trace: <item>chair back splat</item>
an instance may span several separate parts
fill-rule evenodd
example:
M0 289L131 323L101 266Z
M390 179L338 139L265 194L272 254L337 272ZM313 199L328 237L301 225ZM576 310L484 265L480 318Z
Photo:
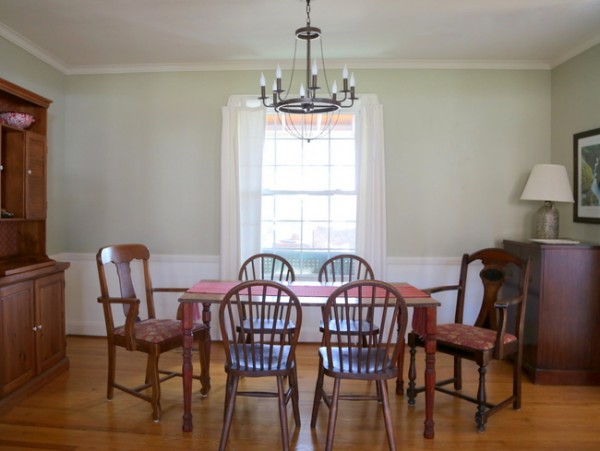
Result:
M488 418L511 403L514 409L521 409L521 373L524 321L529 279L530 261L523 259L500 248L487 248L471 254L465 254L462 259L458 284L431 288L424 290L432 294L448 291L456 291L455 319L454 323L438 325L436 335L437 351L454 356L454 368L453 377L435 382L437 390L477 404L475 418L478 431L484 431ZM513 368L513 386L511 395L499 402L493 403L487 399L485 384L487 366L492 359L502 360L511 357ZM477 280L468 274L479 267L479 278L481 282L482 297L477 318L473 324L465 324L464 319L465 300L468 287L468 280ZM416 395L423 391L423 387L417 388L415 384L416 371L415 366L416 347L424 345L423 337L413 331L408 334L408 343L410 351L409 385L407 391L409 404L414 404ZM469 395L462 392L462 359L474 361L479 367L479 384L476 396ZM453 384L453 389L446 387Z

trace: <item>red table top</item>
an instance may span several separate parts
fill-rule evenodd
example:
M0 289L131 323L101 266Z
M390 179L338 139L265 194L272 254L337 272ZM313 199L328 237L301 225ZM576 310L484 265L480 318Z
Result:
M294 293L299 297L328 297L340 285L330 285L312 284L299 282L295 282L290 285ZM218 281L200 281L190 288L186 293L209 294L215 294L224 295L232 288L240 283L239 281L232 282ZM404 298L430 298L429 294L415 287L405 283L393 284Z

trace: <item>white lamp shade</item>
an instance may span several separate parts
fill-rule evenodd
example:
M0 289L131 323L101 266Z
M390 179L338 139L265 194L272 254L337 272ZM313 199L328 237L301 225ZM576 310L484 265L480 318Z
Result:
M565 167L561 165L549 164L539 164L534 166L521 196L521 200L529 200L559 202L569 202L573 204L574 200L570 184Z

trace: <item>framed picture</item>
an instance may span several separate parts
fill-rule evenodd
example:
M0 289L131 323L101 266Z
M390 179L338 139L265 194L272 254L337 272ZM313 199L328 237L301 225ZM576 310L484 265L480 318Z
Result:
M574 222L592 223L600 223L600 128L596 129L574 134L574 180L575 202L573 214L573 218Z

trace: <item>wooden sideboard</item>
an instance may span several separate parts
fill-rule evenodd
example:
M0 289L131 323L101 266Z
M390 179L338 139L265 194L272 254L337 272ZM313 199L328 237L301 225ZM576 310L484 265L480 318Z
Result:
M600 245L584 244L566 244L562 245L504 240L504 248L524 258L531 258L532 263L525 323L524 358L524 368L534 383L569 385L600 385Z

